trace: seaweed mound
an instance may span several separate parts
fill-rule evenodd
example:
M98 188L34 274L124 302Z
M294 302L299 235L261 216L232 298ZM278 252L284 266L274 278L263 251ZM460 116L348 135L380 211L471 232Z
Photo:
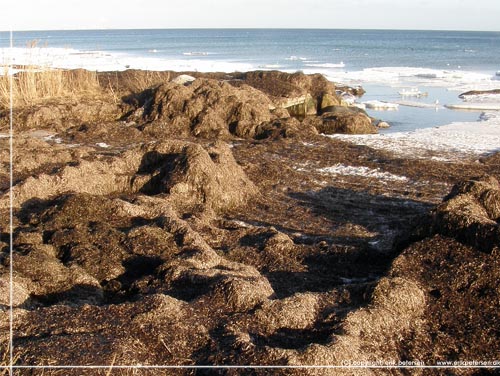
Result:
M235 87L226 82L200 78L187 85L182 85L171 82L164 83L142 94L138 102L132 104L139 107L127 116L127 120L135 120L142 125L145 131L164 136L173 135L187 136L192 135L205 138L212 138L227 139L232 135L251 138L255 135L255 128L262 123L269 122L273 117L271 110L274 106L271 100L262 92L247 85Z
M192 211L200 206L204 209L212 209L219 212L242 205L252 196L256 194L256 188L236 162L229 147L223 141L218 141L206 148L194 143L178 141L166 141L152 147L146 147L139 167L131 182L132 190L150 195L154 195L164 193L169 194L167 200L182 212Z
M459 183L453 187L451 193L447 196L442 204L437 207L433 214L433 231L456 239L459 241L490 253L494 248L498 248L500 244L500 185L497 179L491 176L484 176Z
M59 195L71 192L98 195L125 193L141 193L151 195L163 194L168 201L181 211L196 210L221 211L244 204L256 192L256 188L236 162L229 147L222 140L205 148L198 144L185 141L170 140L143 145L127 151L116 157L84 158L58 169L53 174L43 173L29 177L14 187L14 207L20 207L29 200L46 200ZM0 208L7 208L10 204L8 193L0 196Z

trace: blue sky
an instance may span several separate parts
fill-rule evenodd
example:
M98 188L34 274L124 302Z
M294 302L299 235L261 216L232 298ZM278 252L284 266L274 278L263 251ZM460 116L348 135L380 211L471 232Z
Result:
M0 17L0 30L80 29L97 28L191 28L198 27L207 28L218 27L267 28L271 27L286 28L352 28L401 29L480 30L500 31L500 0L287 0L149 0L145 1L133 0L48 0L10 1L4 0Z

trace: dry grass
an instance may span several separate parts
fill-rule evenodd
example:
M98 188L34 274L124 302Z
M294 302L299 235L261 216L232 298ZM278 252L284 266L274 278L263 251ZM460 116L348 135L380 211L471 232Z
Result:
M156 86L162 83L170 81L171 77L171 72L145 71L136 71L126 76L125 83L128 87L131 92L138 93L149 88Z
M169 71L157 71L135 70L128 70L123 72L106 72L99 74L101 86L113 93L124 95L136 94L169 81L174 77L173 73Z
M32 65L20 67L21 71L13 76L12 83L13 105L16 107L29 106L53 99L70 98L78 98L84 96L94 96L102 93L98 78L97 73L84 70L67 70L55 69ZM4 73L0 78L0 106L7 108L10 106L10 79L7 74L7 67L3 68Z
M5 346L1 349L0 350L0 376L11 376L10 369L10 344L8 341ZM13 362L14 364L19 360L19 356L18 354L14 354L13 358Z

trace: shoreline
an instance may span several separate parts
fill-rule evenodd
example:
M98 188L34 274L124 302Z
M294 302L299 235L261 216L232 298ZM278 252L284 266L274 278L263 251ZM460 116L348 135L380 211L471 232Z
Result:
M353 136L333 136L355 144L369 146L374 148L393 152L406 157L412 156L424 159L426 155L443 160L453 159L457 160L464 157L476 158L500 151L500 121L500 111L490 110L496 108L499 95L490 95L486 93L484 98L493 104L484 103L480 100L477 104L466 102L456 105L443 105L446 107L462 109L478 109L482 107L488 110L478 111L478 121L452 122L441 125L433 125L409 131L390 130L377 135ZM98 77L111 77L118 74L133 75L137 72L145 76L151 76L192 74L196 76L220 78L222 77L243 76L250 72L294 74L285 71L265 70L242 72L202 72L188 71L127 69L123 71L113 71L95 72ZM424 109L432 108L426 101L409 106ZM386 111L370 111L383 122ZM357 102L363 103L363 97L357 97ZM325 77L334 85L340 84ZM401 101L402 105L406 105L404 101ZM373 95L368 92L366 96ZM394 103L398 103L397 99Z

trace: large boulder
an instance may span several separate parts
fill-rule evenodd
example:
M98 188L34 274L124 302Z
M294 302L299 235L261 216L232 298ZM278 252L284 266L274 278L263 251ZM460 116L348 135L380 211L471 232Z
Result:
M277 107L282 108L286 108L292 116L303 117L309 115L313 115L322 111L323 107L342 104L341 98L336 93L335 84L327 80L323 75L319 74L307 75L301 72L297 72L292 74L276 71L256 71L243 74L242 78L242 82L262 91L272 98Z

